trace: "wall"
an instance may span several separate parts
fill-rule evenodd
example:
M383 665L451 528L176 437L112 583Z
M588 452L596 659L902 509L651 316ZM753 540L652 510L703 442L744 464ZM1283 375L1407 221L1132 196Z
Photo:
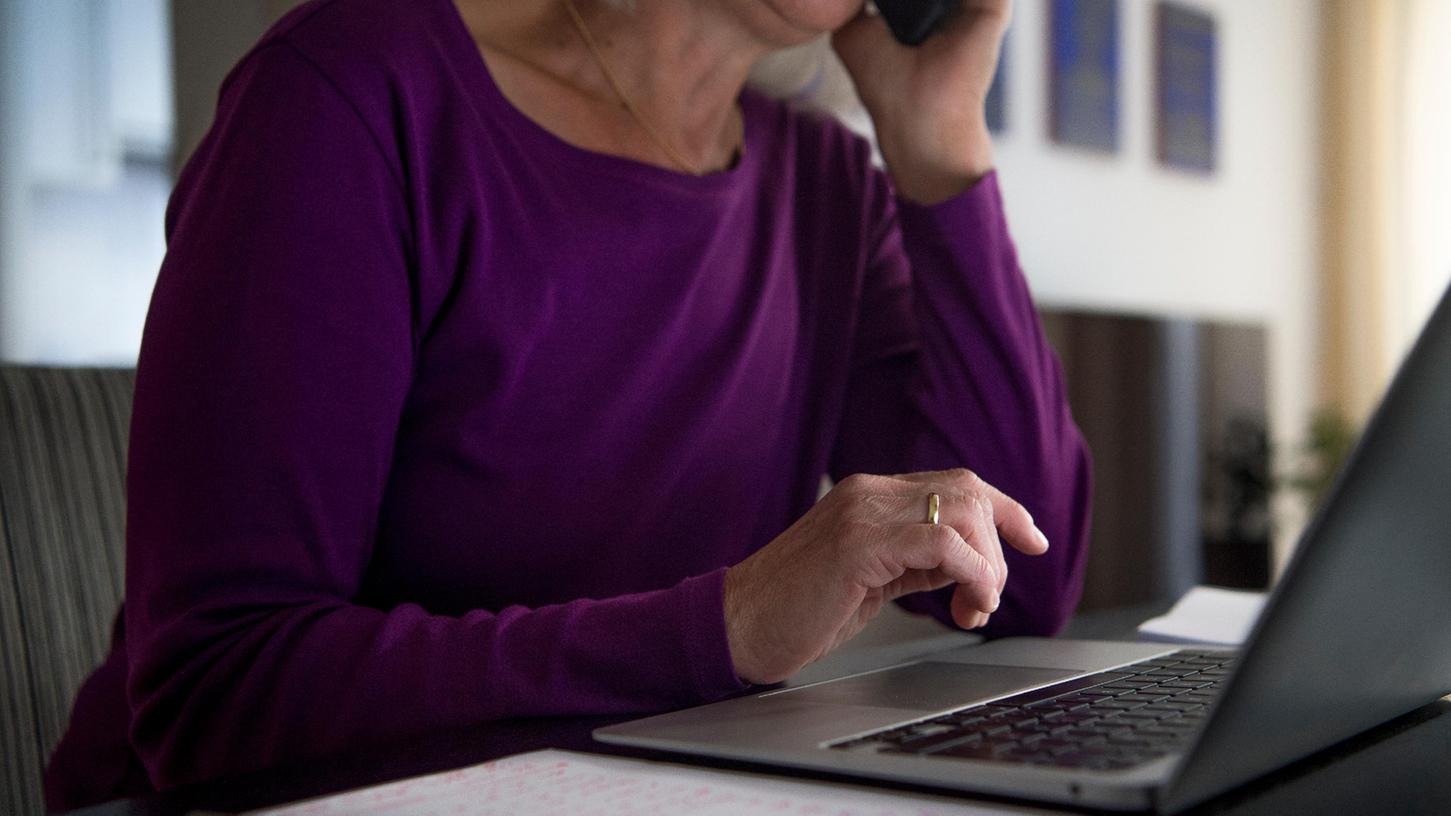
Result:
M19 247L23 235L16 217L23 201L22 186L19 182L20 155L18 135L21 119L19 97L22 89L18 72L10 69L8 56L19 52L21 36L18 5L0 1L0 360L4 357L5 349L13 342L15 317L11 305L14 300L14 272L20 261Z
M133 364L150 291L163 250L162 215L170 182L164 160L170 149L171 117L165 0L94 0L60 3L49 0L12 0L3 4L5 48L0 51L0 115L4 121L0 146L0 359L28 362Z
M163 220L173 170L209 127L221 78L270 23L298 1L290 0L4 0L0 30L0 196L0 359L32 363L133 365L154 280L164 251ZM178 46L173 64L173 27Z
M1035 294L1044 304L1120 312L1262 322L1269 330L1270 431L1282 450L1296 446L1313 399L1316 282L1317 52L1318 8L1311 0L1197 0L1193 5L1213 11L1219 25L1219 168L1208 178L1160 168L1154 156L1152 96L1152 4L1146 0L1126 0L1123 5L1121 149L1117 156L1106 157L1051 145L1046 132L1046 3L1019 0L1012 32L1008 127L998 143L997 156L1013 230ZM1285 506L1286 523L1276 547L1282 561L1299 524L1292 506Z

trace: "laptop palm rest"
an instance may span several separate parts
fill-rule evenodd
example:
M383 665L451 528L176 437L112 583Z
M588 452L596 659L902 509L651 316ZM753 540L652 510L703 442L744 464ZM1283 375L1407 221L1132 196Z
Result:
M821 684L773 692L766 696L786 696L797 702L824 703L907 709L927 712L951 709L1009 694L1019 690L1043 685L1081 673L1077 670L967 664L933 661L925 661L849 677Z

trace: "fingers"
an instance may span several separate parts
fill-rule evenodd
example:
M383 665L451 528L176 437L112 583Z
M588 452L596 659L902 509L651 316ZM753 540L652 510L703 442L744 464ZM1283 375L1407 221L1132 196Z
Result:
M959 584L958 594L966 595L974 609L989 613L998 607L1000 596L996 570L992 562L971 546L951 526L922 524L893 528L893 534L879 538L879 558L887 565L884 573L894 581L906 570L926 572L937 571Z
M988 502L994 526L1008 544L1020 552L1030 555L1038 555L1047 551L1049 543L1045 535L1036 527L1030 514L1021 505L969 470L955 470L906 474L889 478L900 482L915 485L922 491L924 506L926 492L937 492L945 497L951 495L980 497Z
M974 602L968 594L955 590L950 603L950 612L955 623L963 629L975 629L984 625L990 620L990 614L982 611L974 606Z
M962 515L971 534L964 536L965 540L993 564L997 577L997 589L1000 594L1006 586L1007 574L1007 567L990 505L986 500L975 496L966 495L954 497L948 504L959 509L952 516Z
M999 595L1007 585L1007 560L1003 558L1003 545L998 540L997 528L992 523L992 509L984 499L968 495L949 495L941 500L948 510L939 520L961 533L962 539L991 563L994 574L997 578L997 590Z
M939 523L954 529L969 546L989 561L993 568L995 585L999 593L1003 592L1007 577L1007 565L1003 556L990 504L984 499L968 494L940 493ZM921 525L927 523L927 493L936 491L914 488L907 495L875 497L869 501L887 522L908 525ZM948 490L946 486L937 486L939 490Z
M952 601L953 620L965 628L981 627L1000 602L1008 572L1001 541L1029 555L1047 551L1047 539L1038 529L1026 509L971 472L961 469L896 476L856 475L842 481L835 492L840 505L876 545L864 583L893 597L904 593L955 582L959 584ZM939 524L928 524L928 493L936 493L940 496Z

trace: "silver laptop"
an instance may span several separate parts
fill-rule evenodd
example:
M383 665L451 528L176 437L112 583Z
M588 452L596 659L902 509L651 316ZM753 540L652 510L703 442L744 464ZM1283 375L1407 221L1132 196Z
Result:
M1152 644L1016 638L954 648L900 665L811 685L781 689L599 729L595 738L610 743L1100 808L1178 811L1435 700L1451 691L1451 295L1447 292L1397 375L1332 493L1308 529L1242 651L1235 653Z

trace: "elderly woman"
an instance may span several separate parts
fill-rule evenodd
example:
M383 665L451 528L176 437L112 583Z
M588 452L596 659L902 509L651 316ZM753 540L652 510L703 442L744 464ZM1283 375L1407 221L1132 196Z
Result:
M1056 632L1078 599L1085 550L1089 465L1006 230L982 108L1009 13L1006 0L971 1L921 48L900 47L860 0L414 0L314 0L282 20L227 78L214 128L181 175L166 221L169 241L141 351L130 449L127 602L111 657L88 683L48 774L53 805L71 805L154 786L163 788L444 728L508 717L643 712L701 703L784 678L854 635L888 600L989 635ZM743 86L763 54L829 33L872 117L886 171L873 167L871 147L831 120L793 112ZM823 474L837 486L817 502Z

